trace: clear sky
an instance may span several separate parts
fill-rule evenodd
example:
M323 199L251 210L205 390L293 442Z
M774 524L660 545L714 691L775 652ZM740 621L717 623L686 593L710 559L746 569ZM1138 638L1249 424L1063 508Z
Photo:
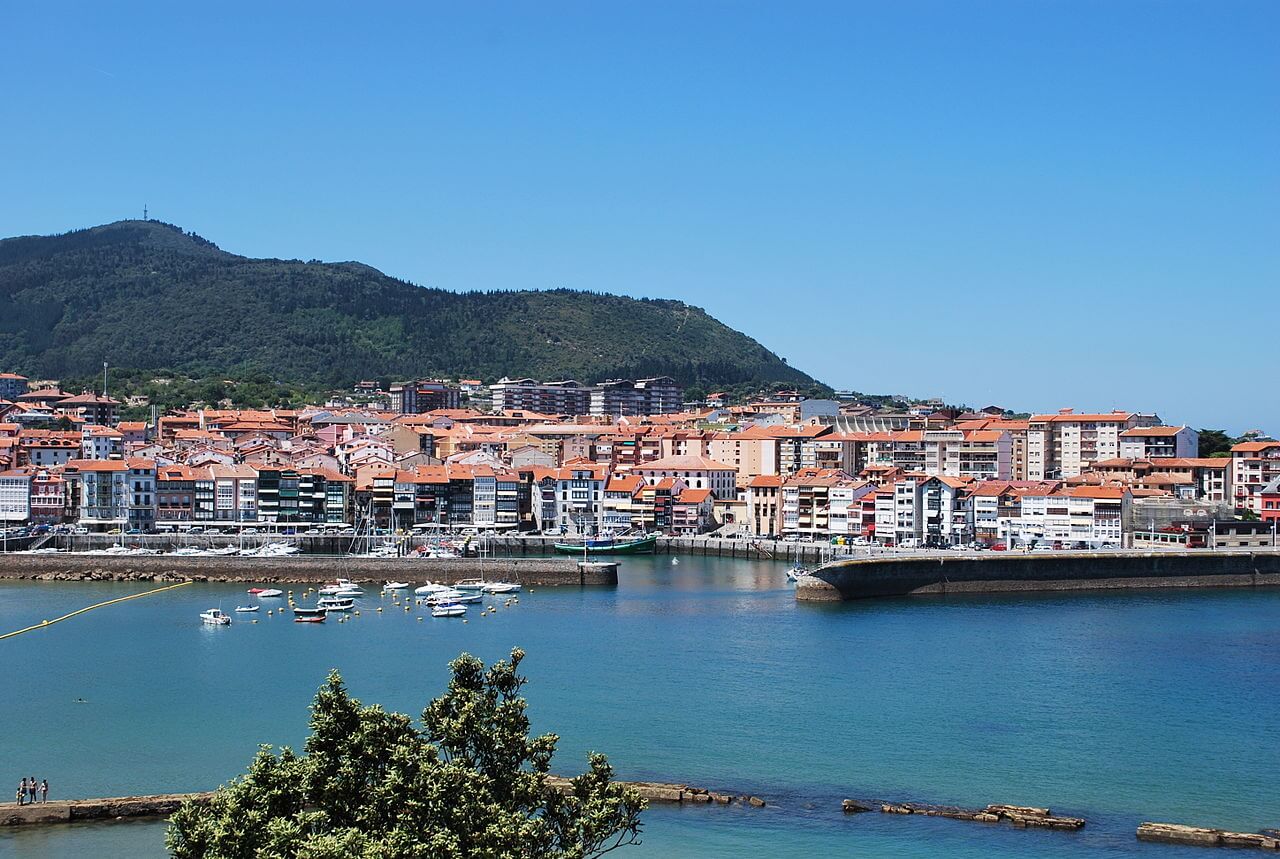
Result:
M0 31L0 235L57 232L152 212L244 255L362 261L417 283L457 290L568 287L681 299L702 307L834 386L1046 411L1062 406L1156 410L1169 421L1280 432L1277 276L1280 264L1280 2L1207 0L777 2L265 3L85 3L8 3Z

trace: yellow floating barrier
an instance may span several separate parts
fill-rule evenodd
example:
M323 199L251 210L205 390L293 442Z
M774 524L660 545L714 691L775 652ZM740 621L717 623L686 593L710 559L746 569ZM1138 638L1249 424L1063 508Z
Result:
M175 584L102 602L82 608L51 620L47 619L38 624L0 635L0 640L16 636L34 630L43 628L95 609L159 593L192 584L189 580Z

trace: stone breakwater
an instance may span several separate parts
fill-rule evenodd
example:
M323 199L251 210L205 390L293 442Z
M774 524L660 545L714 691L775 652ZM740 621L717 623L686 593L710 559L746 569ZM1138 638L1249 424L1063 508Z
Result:
M797 601L833 601L890 596L980 593L1180 588L1280 586L1280 553L1273 551L1184 550L1172 551L1013 553L992 553L977 557L910 557L842 560L830 563L801 578L796 587Z
M184 802L208 803L214 792L195 793L154 795L58 801L21 806L12 803L0 804L0 826L15 826L66 823L93 820L119 820L144 817L168 817ZM687 803L724 805L739 803L753 807L765 807L765 801L756 796L739 796L729 793L720 793L680 783L622 782L627 786L634 788L642 797L652 803L679 804ZM548 776L547 783L548 789L567 794L572 792L572 786L568 777Z
M448 584L471 578L516 581L527 586L617 586L618 565L614 563L583 563L572 558L452 559L347 558L294 556L272 557L130 555L126 556L55 554L0 554L0 579L22 579L52 581L138 581L173 582L184 581L258 583L324 583L340 576L356 582L379 584L389 580L412 582L431 581Z
M1049 808L991 804L979 809L974 809L909 802L886 802L845 799L842 804L842 810L846 813L859 813L877 810L885 814L931 816L966 821L989 823L1007 822L1018 828L1044 828L1058 830L1077 830L1084 827L1085 819L1053 815Z
M1137 829L1136 836L1139 840L1177 844L1211 847L1247 848L1280 851L1280 830L1271 829L1256 833L1245 833L1177 824L1144 822Z

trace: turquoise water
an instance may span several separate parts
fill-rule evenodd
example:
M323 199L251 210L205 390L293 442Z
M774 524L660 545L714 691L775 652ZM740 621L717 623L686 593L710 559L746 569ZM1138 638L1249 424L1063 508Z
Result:
M521 605L463 624L396 610L318 626L265 617L216 629L199 624L200 609L246 602L241 586L197 585L88 613L63 624L0 642L5 675L0 701L10 729L0 734L0 769L15 785L24 773L49 778L54 797L210 789L243 769L259 742L301 744L310 698L330 667L339 667L356 696L413 714L444 687L446 662L463 649L492 661L517 644L527 649L528 697L536 728L561 734L556 771L577 772L588 749L606 751L623 777L682 781L767 797L770 808L652 808L646 815L645 845L623 853L639 857L809 856L821 850L865 856L1179 856L1183 849L1139 845L1132 833L1140 819L1168 820L1251 830L1280 824L1280 716L1273 703L1280 686L1280 592L1217 591L909 599L834 605L796 605L779 564L687 558L674 567L666 557L627 559L618 590L542 590L521 596ZM1045 805L1090 819L1082 833L1036 832L934 819L840 814L838 801L847 795L977 805L996 802ZM162 856L162 824L143 823L0 833L0 852L48 856ZM0 585L0 632L14 629L89 603L147 588L123 584L12 583Z

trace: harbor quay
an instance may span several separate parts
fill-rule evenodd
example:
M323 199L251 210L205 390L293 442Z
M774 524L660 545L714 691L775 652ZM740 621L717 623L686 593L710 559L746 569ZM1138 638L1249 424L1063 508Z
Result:
M583 562L573 558L476 558L420 559L367 557L359 558L292 555L273 557L144 555L32 554L0 554L0 579L20 579L54 581L102 580L139 581L189 581L321 584L339 577L362 583L380 583L391 580L424 581L451 584L468 579L481 578L512 580L527 586L617 586L619 564L610 562Z
M977 553L958 556L934 555L844 559L827 563L799 578L796 589L796 600L822 602L893 596L1176 588L1247 588L1280 586L1280 553L1270 550L1166 550L1138 551L1021 553Z

